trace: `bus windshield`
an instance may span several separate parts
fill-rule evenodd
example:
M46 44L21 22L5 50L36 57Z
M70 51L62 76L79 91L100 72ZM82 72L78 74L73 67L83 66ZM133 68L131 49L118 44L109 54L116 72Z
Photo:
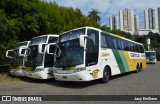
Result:
M59 46L61 50L61 54L60 57L57 57L56 60L55 66L58 67L66 67L73 66L81 64L83 64L83 49L81 46L80 48L79 39L73 39L75 40L70 40L65 42L59 43Z
M39 54L38 51L38 45L33 45L35 46L29 46L29 51L27 52L30 52L28 57L27 58L26 64L25 65L29 67L33 67L40 66L42 65L43 55L44 54Z
M146 58L148 58L152 57L156 58L156 53L154 52L146 52Z
M46 43L47 39L47 36L45 36L41 37L35 38L31 40L30 46L33 45L37 45L41 43Z
M41 66L43 61L43 54L38 53L38 44L43 43L45 43L47 39L47 36L43 36L45 37L40 37L32 39L28 50L27 53L29 56L27 58L27 62L26 60L25 66L30 67L34 67Z
M58 44L61 50L61 54L59 58L58 56L56 59L55 66L58 67L66 67L73 66L81 64L83 64L83 57L84 55L82 46L81 48L79 42L79 37L80 35L84 35L85 33L85 29L80 29L78 30L71 31L61 35L59 39L59 43Z
M14 57L11 61L11 66L13 67L22 66L23 64L23 56L20 56L18 55L19 49L21 46L27 46L27 42L23 42L25 43L21 43L17 44L14 50L15 52Z

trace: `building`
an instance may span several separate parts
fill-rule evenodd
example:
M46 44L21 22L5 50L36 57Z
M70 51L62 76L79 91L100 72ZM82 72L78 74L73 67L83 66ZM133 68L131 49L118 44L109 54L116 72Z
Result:
M111 30L115 29L119 29L118 26L118 17L113 15L114 16L110 16L109 19L110 28Z
M145 29L149 29L158 30L158 13L156 9L148 8L150 9L144 10L144 19Z
M149 32L155 33L159 33L159 31L158 30L148 29L138 29L134 31L133 34L134 35L148 35Z
M132 33L134 32L134 30L139 28L139 21L138 16L134 15L134 12L129 9L122 9L124 10L120 10L119 15L120 20L119 18L120 22L120 30L123 31L124 31Z
M139 17L136 15L134 15L134 22L135 30L138 30L139 28Z
M160 7L157 9L158 13L157 11L158 15L158 29L160 33Z

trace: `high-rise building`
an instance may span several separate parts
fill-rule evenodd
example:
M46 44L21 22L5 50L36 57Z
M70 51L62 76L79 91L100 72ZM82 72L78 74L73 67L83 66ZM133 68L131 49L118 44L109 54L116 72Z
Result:
M139 28L139 17L136 15L134 15L134 22L135 30L138 30Z
M150 9L144 10L144 19L145 29L153 29L157 30L158 28L158 14L156 9L148 8Z
M120 22L120 30L125 31L134 31L135 30L135 19L134 12L129 9L123 9L125 10L120 10L119 14L120 20L119 18ZM138 28L138 23L136 23L137 27L136 28Z
M109 21L110 27L111 30L116 29L118 29L118 17L113 15L109 17Z
M158 27L160 33L160 6L157 11L158 11Z

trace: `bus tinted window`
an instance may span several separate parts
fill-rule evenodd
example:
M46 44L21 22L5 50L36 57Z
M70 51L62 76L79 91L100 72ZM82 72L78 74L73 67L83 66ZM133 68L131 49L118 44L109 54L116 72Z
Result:
M131 41L126 40L116 37L110 35L106 33L101 33L101 47L103 48L107 48L120 50L129 51L135 52L144 53L144 49L143 45L138 44Z
M107 40L108 48L113 48L113 46L111 45L113 45L111 36L106 36L108 37Z
M48 43L57 43L57 41L58 37L49 37Z
M102 32L101 39L101 47L103 48L107 48L107 35L106 35L103 33Z

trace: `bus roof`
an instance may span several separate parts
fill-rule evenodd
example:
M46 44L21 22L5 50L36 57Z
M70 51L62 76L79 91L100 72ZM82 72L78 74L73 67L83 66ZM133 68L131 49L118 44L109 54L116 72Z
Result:
M17 42L17 46L19 44L25 43L29 43L31 41L23 41L18 43Z
M60 35L64 34L68 32L80 29L85 28L92 29L102 32L106 33L112 36L114 36L118 38L124 39L125 40L130 41L137 44L143 45L144 44L140 43L134 41L121 36L114 34L104 31L103 31L100 29L94 27L84 26L86 27L82 27L70 30L65 32L61 34Z
M48 35L43 35L32 38L33 39L46 36L50 36L59 37L59 35L57 34L46 34Z

